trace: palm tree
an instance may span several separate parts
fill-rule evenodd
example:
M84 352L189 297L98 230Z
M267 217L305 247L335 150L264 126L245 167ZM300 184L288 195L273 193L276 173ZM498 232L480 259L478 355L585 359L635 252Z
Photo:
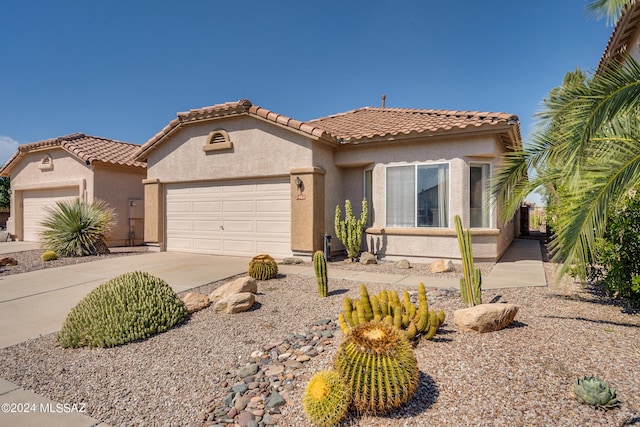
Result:
M587 80L579 71L567 74L562 87L553 90L545 101L543 112L539 113L540 123L530 146L507 156L497 177L493 196L506 207L504 218L512 216L522 200L534 188L544 185L551 189L549 193L554 199L549 201L556 219L554 225L555 236L552 245L555 260L563 262L561 276L575 265L584 276L586 265L593 259L596 239L604 234L609 208L618 201L631 189L640 185L640 92L640 65L630 58L626 65L612 65L602 72ZM535 170L535 177L527 179L528 170Z
M587 5L587 11L598 18L607 18L607 22L611 24L615 23L622 13L626 6L635 3L636 0L595 0Z

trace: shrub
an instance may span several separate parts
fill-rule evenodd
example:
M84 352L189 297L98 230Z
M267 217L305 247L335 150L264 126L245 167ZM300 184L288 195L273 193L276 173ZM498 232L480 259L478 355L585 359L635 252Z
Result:
M277 277L278 271L277 263L275 261L270 255L266 254L256 255L249 263L248 272L249 276L257 280L267 280L272 279Z
M640 275L640 195L635 191L630 191L622 202L617 204L610 210L607 220L607 227L602 237L596 241L596 253L588 271L588 279L593 280L602 280L613 295L629 299L637 303L640 302L640 289L632 283L634 276Z
M58 255L53 251L45 251L41 256L42 261L46 262L49 261L56 260L58 259Z
M44 229L41 233L41 239L45 247L64 257L94 255L101 253L100 248L105 247L104 238L111 230L115 224L115 214L105 201L97 200L90 204L77 199L56 202L56 207L47 209L48 215L41 224Z
M616 391L614 388L610 388L608 384L599 378L591 376L586 376L577 379L573 386L572 395L582 403L603 409L607 409L615 407L619 405L616 395Z
M58 343L63 347L111 347L146 338L169 329L183 320L188 313L184 304L165 281L143 272L130 272L117 277L101 285L86 296L70 311L57 337Z

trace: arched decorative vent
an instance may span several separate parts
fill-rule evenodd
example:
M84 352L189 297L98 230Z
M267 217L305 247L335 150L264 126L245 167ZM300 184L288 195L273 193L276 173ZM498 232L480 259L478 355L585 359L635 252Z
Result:
M222 129L218 129L220 130L215 130L209 133L207 140L207 144L203 146L203 150L206 152L225 150L232 149L233 147L232 142L230 141L228 133Z
M45 154L41 159L38 166L39 169L45 171L54 169L53 168L53 160L49 154Z

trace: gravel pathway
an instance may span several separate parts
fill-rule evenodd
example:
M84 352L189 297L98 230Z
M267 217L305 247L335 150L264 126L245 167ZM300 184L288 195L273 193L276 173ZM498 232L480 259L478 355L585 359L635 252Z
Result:
M421 374L419 388L415 396L405 407L387 416L373 417L350 413L342 426L601 426L640 425L639 325L640 315L613 304L600 292L567 281L557 286L483 291L484 300L516 303L520 307L517 322L509 328L489 334L459 333L452 323L453 310L464 307L459 298L443 296L432 304L432 308L445 310L448 318L435 339L418 343L416 354ZM54 334L0 350L0 377L61 403L86 403L88 415L115 426L200 426L213 424L205 415L229 394L229 376L245 365L270 342L280 342L289 335L306 330L324 319L336 319L345 296L357 297L360 283L334 280L329 282L330 297L318 298L314 279L297 274L259 283L255 306L250 312L231 315L214 314L212 307L195 313L181 326L147 340L111 349L63 349L56 346ZM309 426L301 410L301 395L307 381L318 370L330 367L342 334L338 329L334 337L323 341L323 351L296 369L287 391L288 400L276 418L277 426ZM598 411L573 401L569 395L573 381L583 375L598 375L617 389L621 407L608 411ZM378 293L382 288L404 290L390 285L367 284L370 293ZM215 282L199 290L206 294L221 284ZM552 276L552 265L547 264L548 281Z

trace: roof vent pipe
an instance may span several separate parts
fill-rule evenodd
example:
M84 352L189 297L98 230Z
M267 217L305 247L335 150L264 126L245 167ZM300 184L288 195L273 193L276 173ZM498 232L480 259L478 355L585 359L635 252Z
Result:
M382 101L381 104L381 108L385 108L386 95L383 94L381 97Z

